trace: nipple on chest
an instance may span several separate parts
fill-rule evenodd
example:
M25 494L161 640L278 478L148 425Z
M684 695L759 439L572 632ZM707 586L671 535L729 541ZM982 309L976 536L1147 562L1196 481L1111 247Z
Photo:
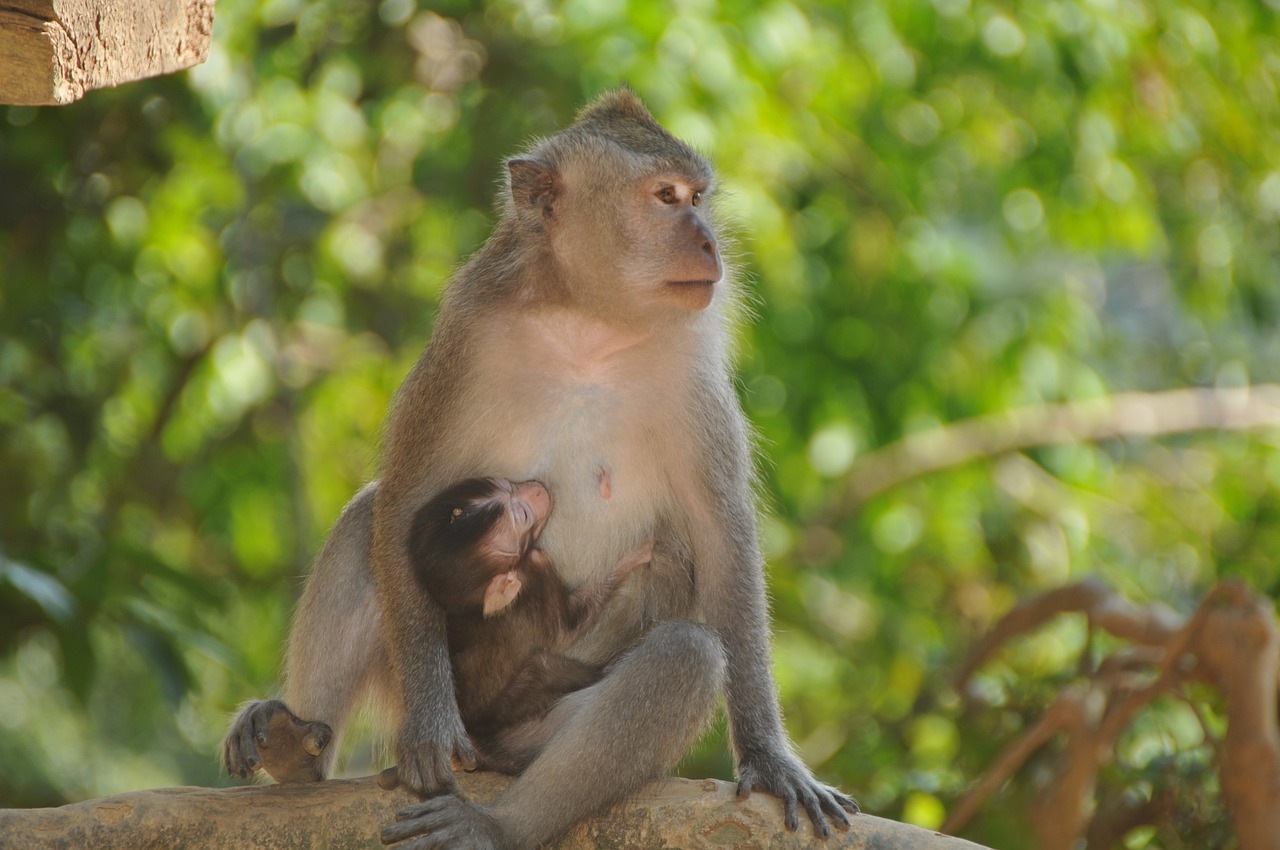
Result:
M596 472L596 477L599 494L602 499L607 501L611 499L612 495L612 485L610 472L608 468L603 466L598 466Z

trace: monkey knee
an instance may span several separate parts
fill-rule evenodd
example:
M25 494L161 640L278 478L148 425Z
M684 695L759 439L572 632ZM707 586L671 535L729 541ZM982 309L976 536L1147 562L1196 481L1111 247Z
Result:
M660 623L650 631L646 643L657 658L676 676L682 687L715 694L724 683L727 662L723 645L718 635L707 626L691 621L677 620Z

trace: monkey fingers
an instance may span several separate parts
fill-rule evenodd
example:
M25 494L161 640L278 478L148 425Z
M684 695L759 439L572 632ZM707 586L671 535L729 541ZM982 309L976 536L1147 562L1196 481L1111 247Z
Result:
M455 713L456 720L451 729L422 728L406 720L401 729L396 748L398 781L421 797L432 797L442 794L457 793L458 787L452 769L455 758L466 770L474 769L476 758L474 746Z
M429 797L441 794L452 794L459 790L452 772L452 758L436 758L426 754L399 757L396 766L398 782L420 796Z
M789 831L796 831L799 827L797 804L804 808L812 823L815 835L824 839L830 835L828 819L833 820L841 829L848 828L850 824L847 814L857 814L860 810L856 801L835 789L818 782L794 756L787 756L759 759L768 766L757 765L756 760L744 761L739 768L738 798L744 799L757 789L765 791L781 799L784 809L784 824Z
M256 702L244 707L233 721L221 745L222 765L228 775L246 779L251 778L262 762L257 748L258 726L254 720L255 708L262 702ZM264 731L267 725L263 723L261 727Z
M829 836L828 818L834 821L842 830L851 826L845 811L855 815L859 810L855 801L835 790L816 782L806 785L801 785L798 790L799 801L806 811L813 825L815 834L825 838ZM792 804L792 815L790 819L794 823L794 804ZM794 830L798 827L798 823L788 827Z
M380 837L383 844L404 843L397 846L397 850L428 850L450 848L461 850L504 850L512 845L496 819L482 808L466 801L455 795L447 795L405 808L396 814L397 823L383 830Z

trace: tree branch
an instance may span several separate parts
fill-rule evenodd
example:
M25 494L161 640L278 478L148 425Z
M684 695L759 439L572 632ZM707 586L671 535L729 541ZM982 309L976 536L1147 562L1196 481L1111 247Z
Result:
M1059 732L1081 728L1084 724L1084 695L1070 691L1060 695L1033 727L1011 743L1001 754L995 763L985 774L956 804L941 827L944 833L954 833L964 828L980 810L985 801L998 792L1005 782L1043 745Z
M51 809L0 810L0 832L7 846L53 850L91 847L95 850L133 850L137 848L197 846L205 850L239 850L323 846L329 849L380 848L379 831L394 821L394 812L415 800L405 791L383 791L372 777L307 784L225 788L177 788L135 792ZM632 850L685 847L771 848L797 850L817 844L825 850L984 850L971 842L864 814L856 815L848 832L835 831L825 843L815 841L806 823L795 834L785 831L780 801L759 792L740 802L733 784L715 780L670 779L652 784L632 800L580 824L555 847L562 850L626 847ZM505 788L509 780L493 774L460 774L459 780L467 796L486 801Z
M1206 430L1244 431L1280 427L1280 385L1267 384L1237 389L1185 389L1154 393L1124 393L1094 400L1034 406L972 418L911 435L864 455L854 464L841 497L831 510L834 516L847 516L877 494L921 476L981 459L1036 446L1133 436L1152 437Z
M1241 850L1257 850L1280 847L1280 729L1277 725L1277 690L1280 685L1280 640L1273 602L1253 594L1240 583L1228 582L1219 586L1196 647L1197 656L1224 694L1227 708L1227 725L1220 770L1223 797L1229 807Z
M1034 726L1012 743L987 773L957 805L943 830L960 829L1017 769L1058 731L1066 737L1053 774L1027 812L1042 850L1067 850L1092 829L1102 836L1122 827L1128 814L1108 824L1114 812L1094 813L1098 775L1113 756L1115 743L1140 711L1161 695L1174 693L1189 678L1211 681L1222 693L1228 711L1225 742L1217 749L1223 801L1230 810L1241 850L1275 850L1280 844L1280 729L1277 725L1278 689L1280 685L1280 640L1273 604L1236 582L1223 582L1210 591L1192 616L1184 619L1161 605L1134 606L1093 580L1038 595L1014 608L977 647L957 678L962 689L975 670L1005 643L1063 613L1076 611L1088 614L1091 624L1132 642L1094 668L1086 680L1064 691ZM1173 803L1163 796L1152 811Z
M1077 612L1086 614L1091 624L1102 628L1116 637L1127 638L1142 646L1163 648L1184 625L1184 619L1166 606L1155 604L1139 608L1110 591L1098 579L1087 579L1079 583L1047 591L1020 603L1007 613L982 639L962 666L956 677L956 686L963 694L973 673L985 663L993 653L1014 638L1039 628L1059 614Z

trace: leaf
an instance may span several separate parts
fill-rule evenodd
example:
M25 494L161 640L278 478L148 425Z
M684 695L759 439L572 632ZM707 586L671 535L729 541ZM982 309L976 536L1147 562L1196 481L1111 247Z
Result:
M24 597L37 605L51 621L61 623L69 622L76 615L77 607L75 599L66 587L53 575L22 563L8 559L0 554L0 581L8 584Z

